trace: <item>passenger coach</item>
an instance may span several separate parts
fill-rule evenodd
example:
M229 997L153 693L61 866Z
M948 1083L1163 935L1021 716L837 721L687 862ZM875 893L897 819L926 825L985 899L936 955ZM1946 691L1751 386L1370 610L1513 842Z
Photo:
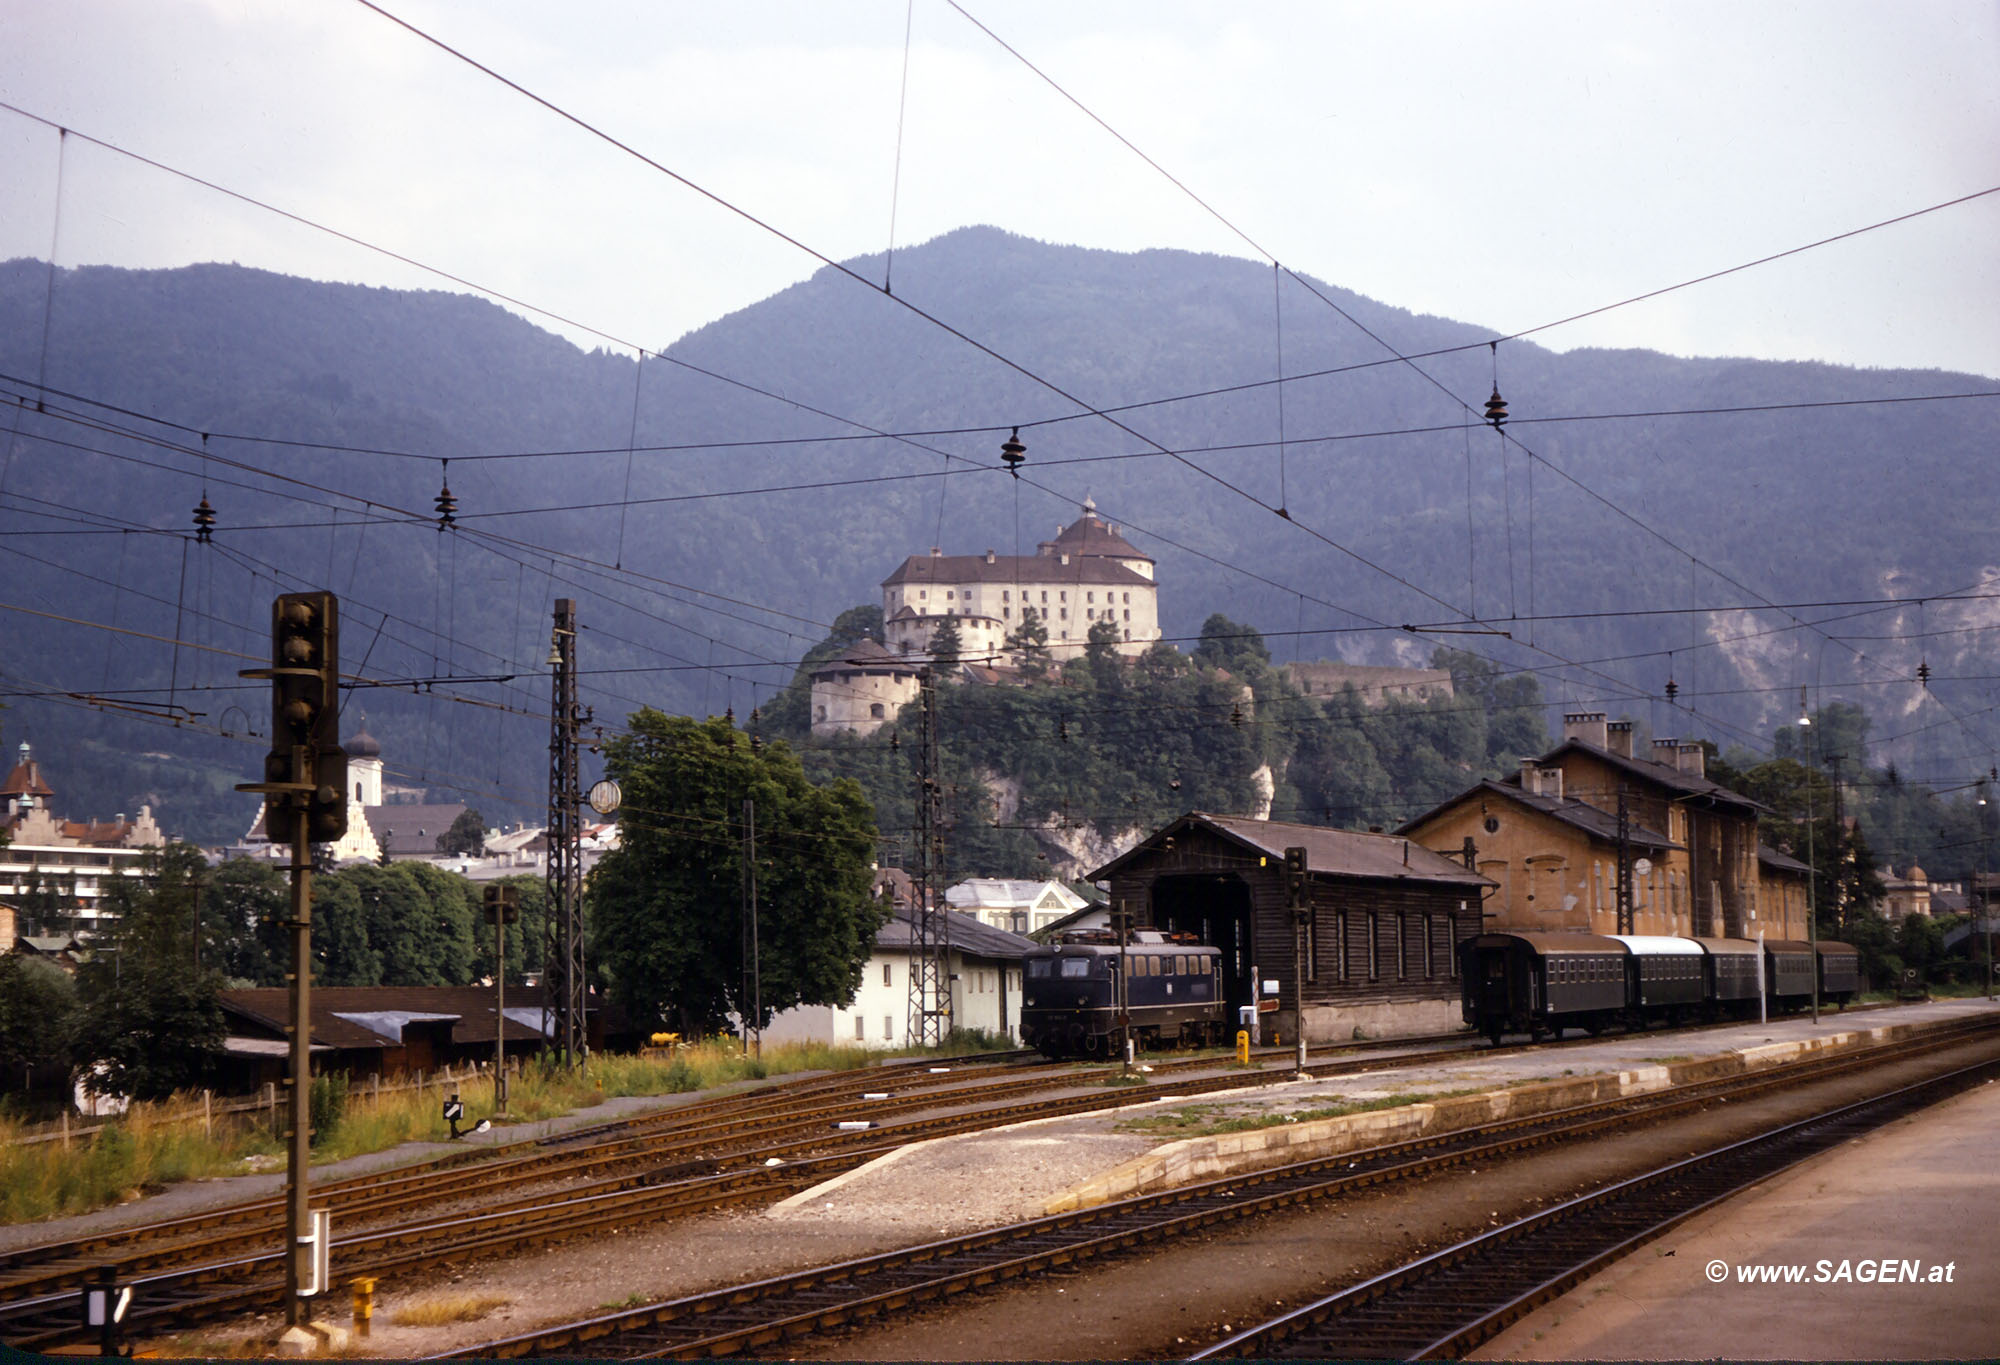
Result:
M1805 1008L1817 983L1821 999L1842 1006L1863 987L1857 950L1834 940L1818 944L1816 976L1814 944L1784 940L1766 941L1658 936L1496 932L1465 939L1460 945L1464 1023L1497 1043L1508 1032L1559 1038L1568 1027L1595 1034L1613 1023L1640 1030L1656 1022L1675 1023L1699 1016L1747 1015L1757 1010L1760 957L1764 1000L1773 1013Z

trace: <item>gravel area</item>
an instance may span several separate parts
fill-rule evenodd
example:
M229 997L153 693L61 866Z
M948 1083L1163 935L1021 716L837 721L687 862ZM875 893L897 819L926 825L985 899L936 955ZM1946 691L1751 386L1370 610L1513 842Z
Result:
M879 1252L1039 1214L1047 1200L1165 1141L1131 1126L1150 1115L1201 1105L1209 1118L1258 1111L1296 1112L1384 1095L1491 1089L1551 1076L1621 1070L1762 1043L1992 1010L1984 1001L1942 1002L1821 1022L1794 1019L1679 1035L1655 1033L1495 1057L1462 1057L1355 1077L1294 1081L1193 1098L1175 1093L1171 1078L1152 1082L1161 1092L1151 1104L1118 1113L1039 1120L994 1131L915 1144L765 1210L706 1215L662 1225L623 1228L501 1261L441 1266L429 1277L381 1286L369 1355L406 1356L453 1349L563 1321ZM1299 1275L1323 1285L1329 1273L1378 1261L1387 1247L1419 1245L1475 1202L1494 1219L1550 1190L1553 1170L1587 1176L1611 1159L1570 1154L1506 1190L1449 1179L1421 1182L1431 1203L1411 1202L1403 1185L1320 1215L1291 1251L1269 1253L1270 1284L1255 1277L1224 1307L1213 1284L1197 1293L1184 1272L1178 1294L1156 1300L1158 1321L1187 1322L1186 1330L1143 1337L1149 1354L1174 1353L1179 1337L1287 1299ZM1018 1350L990 1324L962 1336L958 1353L912 1341L845 1352L835 1337L820 1358L994 1358L996 1340L1009 1342L1002 1355L1067 1359L1052 1346ZM393 1315L417 1300L440 1296L489 1296L506 1302L476 1321L428 1328L394 1326ZM255 1335L273 1330L268 1320L171 1344L178 1353L240 1354ZM1095 1329L1078 1335L1084 1357L1130 1354L1132 1336L1119 1348ZM1361 1239L1340 1256L1324 1255L1323 1228L1339 1226ZM974 1315L1017 1296L1011 1292L967 1301ZM1138 1258L1153 1265L1183 1264L1170 1249ZM1063 1276L1047 1277L1049 1300L1067 1293ZM328 1305L330 1321L347 1323L345 1301ZM1716 1111L1747 1122L1758 1105ZM1658 1138L1685 1151L1685 1130ZM1099 1272L1120 1283L1128 1271L1108 1266ZM1568 1188L1579 1176L1567 1173L1553 1182ZM1214 1280L1213 1266L1192 1276Z

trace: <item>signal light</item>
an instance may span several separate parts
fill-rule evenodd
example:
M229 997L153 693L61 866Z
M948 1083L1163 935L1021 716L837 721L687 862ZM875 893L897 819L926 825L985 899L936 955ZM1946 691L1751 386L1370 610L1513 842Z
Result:
M339 840L347 830L346 755L339 742L338 610L335 595L324 591L281 595L272 604L272 668L245 671L243 676L269 678L272 682L272 746L266 758L265 782L248 788L266 794L266 829L272 838L281 839L292 826L288 815L303 797L309 841L321 843Z

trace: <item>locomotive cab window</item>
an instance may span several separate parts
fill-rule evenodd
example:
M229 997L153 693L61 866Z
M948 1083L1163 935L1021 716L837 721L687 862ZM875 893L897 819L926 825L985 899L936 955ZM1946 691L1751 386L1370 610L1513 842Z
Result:
M1060 975L1064 978L1084 978L1090 975L1090 959L1081 957L1074 957L1061 959Z
M1048 978L1050 975L1051 959L1030 959L1027 964L1028 970L1029 979Z

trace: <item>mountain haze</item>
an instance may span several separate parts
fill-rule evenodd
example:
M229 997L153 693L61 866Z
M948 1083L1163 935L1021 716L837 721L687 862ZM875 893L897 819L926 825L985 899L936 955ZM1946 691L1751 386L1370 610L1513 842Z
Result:
M660 362L582 350L491 303L466 296L317 283L224 264L155 271L0 264L0 388L11 405L0 480L0 600L49 615L2 612L6 741L33 739L70 811L108 815L153 797L168 828L215 840L247 827L255 802L227 790L252 772L262 745L205 733L263 727L262 684L236 685L235 670L261 663L272 593L326 585L343 595L345 666L375 679L489 678L354 692L398 779L480 805L490 819L537 810L546 762L546 651L551 598L577 598L585 669L629 669L586 680L600 722L615 723L640 703L695 713L766 704L833 620L913 552L1031 553L1087 496L1158 562L1164 632L1190 642L1214 610L1268 632L1273 656L1423 663L1441 638L1518 667L1645 656L1544 677L1545 696L1635 717L1658 732L1753 740L1793 713L1800 682L1873 684L1841 695L1901 732L1983 704L1966 683L1914 684L1920 656L1941 679L1988 672L1987 603L1934 604L1842 622L1857 635L1936 633L1930 642L1801 640L1775 613L1685 615L1685 608L1755 604L1733 580L1777 602L1933 596L1978 583L1993 561L1990 457L2000 425L1993 399L1781 408L2000 389L1981 376L1504 344L1491 356L1480 327L1403 311L1326 284L1274 286L1268 266L1206 254L1083 250L974 227L896 253L894 299L833 269L678 339ZM55 689L105 695L168 688L201 722L175 728L18 694ZM1498 628L1531 613L1681 612L1513 625L1513 639L1359 630L1372 623L1453 623L1469 607ZM1965 762L1972 742L1948 724L1904 743L1913 776ZM1482 407L1497 375L1517 437L1547 463L1464 421ZM188 545L189 511L204 492L219 514L216 546ZM1018 424L1029 455L1018 483L998 469L998 442ZM439 534L431 504L448 476L461 531ZM206 648L80 628L48 617L78 617ZM1019 370L925 322L905 302L987 345ZM1761 407L1763 411L1557 421L1602 415ZM880 257L848 263L864 280L882 277ZM1078 407L1123 410L1122 432ZM1672 674L1682 713L1656 699Z

